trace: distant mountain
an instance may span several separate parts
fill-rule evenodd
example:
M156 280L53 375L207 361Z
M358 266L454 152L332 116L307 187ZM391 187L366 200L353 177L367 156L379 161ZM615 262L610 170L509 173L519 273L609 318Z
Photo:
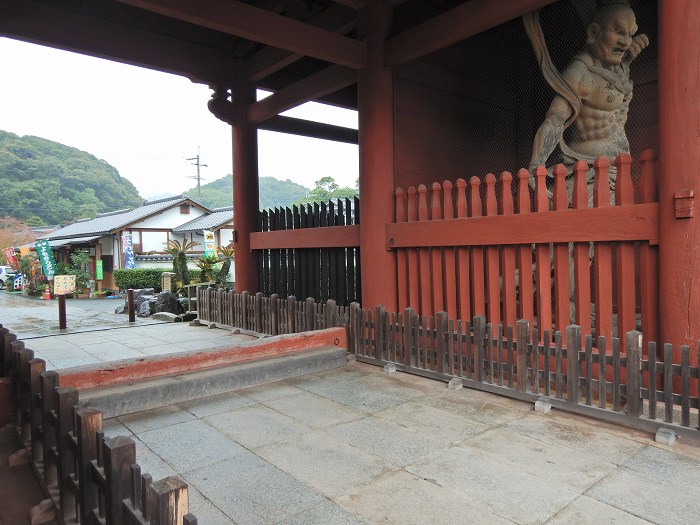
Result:
M284 181L271 177L259 177L260 209L267 209L277 207L286 207L305 198L309 189L288 179ZM201 196L199 196L196 187L188 191L189 196L210 208L215 208L232 206L233 197L232 174L200 186Z
M20 136L0 130L0 215L7 215L18 219L30 226L49 224L67 224L81 218L94 217L96 213L118 210L143 205L143 200L131 182L121 177L116 168L88 153L69 146L34 136Z

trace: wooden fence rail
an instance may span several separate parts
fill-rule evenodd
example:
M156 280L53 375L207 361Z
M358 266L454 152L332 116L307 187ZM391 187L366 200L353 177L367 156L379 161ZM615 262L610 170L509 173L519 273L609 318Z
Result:
M196 525L198 519L187 513L188 505L187 484L173 476L154 483L148 474L142 474L136 460L135 442L132 438L124 436L105 438L102 429L102 412L92 408L79 409L79 394L77 389L70 387L59 387L59 373L46 370L46 361L34 358L34 352L0 324L0 348L2 355L0 366L4 377L12 377L12 397L15 423L20 444L26 450L32 467L45 492L54 503L57 521L62 524L147 525Z
M674 362L672 345L666 343L660 355L655 341L643 345L641 333L633 330L626 333L625 353L619 338L593 337L584 334L578 325L566 327L566 346L562 332L540 334L525 320L517 321L515 328L487 323L485 316L477 316L470 322L454 321L443 311L433 317L419 316L410 307L399 313L388 312L382 307L367 311L354 304L350 309L348 324L350 350L361 361L382 365L393 363L398 370L446 381L459 377L464 386L529 401L545 398L558 408L650 431L671 425L677 433L700 438L698 383L700 379L700 367L691 365L691 347L680 347L681 361ZM700 358L699 341L694 356Z
M658 281L658 204L656 200L655 159L653 152L646 151L635 164L629 155L619 155L613 168L607 158L600 157L591 168L582 160L569 171L562 165L555 166L551 178L541 166L533 176L523 168L516 176L504 171L498 179L492 174L480 177L395 190L396 221L386 226L387 247L396 253L399 311L411 306L418 314L430 316L445 310L452 319L468 319L483 314L491 324L515 325L516 319L525 319L543 335L556 327L566 341L566 326L575 322L584 332L606 337L619 336L624 347L624 333L641 327L649 339L656 339L658 331L657 293ZM611 193L609 179L615 180L615 192ZM554 180L551 192L546 181ZM588 184L594 173L594 187Z
M275 294L267 298L261 291L253 295L245 291L239 294L229 289L202 286L197 288L198 321L220 326L248 330L262 334L273 335L289 334L321 329L346 326L350 307L339 306L331 299L323 303L318 303L312 298L308 298L304 301L298 301L293 295L285 299Z

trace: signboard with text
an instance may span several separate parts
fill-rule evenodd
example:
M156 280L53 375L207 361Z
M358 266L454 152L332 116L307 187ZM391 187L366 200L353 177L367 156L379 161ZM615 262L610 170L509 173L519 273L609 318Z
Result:
M132 237L131 235L122 235L122 247L124 255L124 269L131 269L135 268L135 261L133 248Z
M4 249L4 254L8 265L15 271L19 271L19 266L17 258L15 254L15 251L13 247L9 247Z
M95 279L98 280L103 280L103 261L101 260L96 260L95 263Z
M48 240L37 240L35 246L35 247L45 275L50 281L56 273L56 263Z
M74 292L76 287L76 275L55 275L54 278L54 295L65 295L70 294Z

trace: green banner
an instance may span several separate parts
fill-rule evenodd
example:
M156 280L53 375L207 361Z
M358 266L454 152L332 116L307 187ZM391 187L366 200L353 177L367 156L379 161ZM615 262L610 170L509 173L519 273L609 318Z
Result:
M95 263L95 275L96 275L95 279L98 280L103 280L103 261L101 260L96 260Z
M51 280L56 272L56 263L48 240L38 240L35 245L38 256L42 265L43 271L46 277Z

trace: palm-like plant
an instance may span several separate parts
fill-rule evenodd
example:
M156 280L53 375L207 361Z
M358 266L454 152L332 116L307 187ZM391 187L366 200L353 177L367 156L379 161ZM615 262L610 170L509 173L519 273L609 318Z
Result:
M219 260L222 264L217 280L221 284L227 281L230 268L234 255L234 247L228 247L226 248L219 248L218 252Z
M207 282L211 280L212 272L214 267L218 261L217 257L209 255L204 255L206 256L201 256L196 259L195 264L200 271L200 282Z
M191 249L199 243L183 239L182 243L177 240L168 240L167 245L166 252L173 256L173 270L175 274L176 280L181 281L183 285L189 284L189 272L187 266L186 252Z

